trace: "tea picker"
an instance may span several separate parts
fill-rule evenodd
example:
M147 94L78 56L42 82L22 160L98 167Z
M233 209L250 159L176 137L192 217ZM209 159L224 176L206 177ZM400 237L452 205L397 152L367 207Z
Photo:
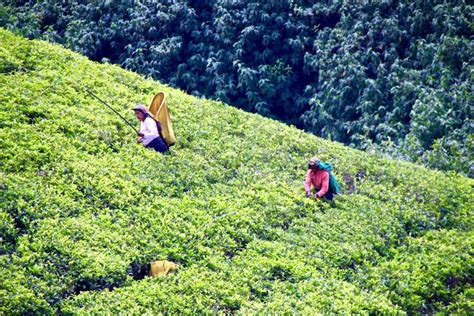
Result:
M311 197L320 198L324 197L328 200L333 200L334 195L337 195L340 191L340 186L332 173L333 168L331 164L323 162L316 158L311 158L308 163L308 170L304 184L307 197ZM312 195L311 190L313 186L316 191L314 195Z
M161 153L168 151L170 146L174 145L176 142L169 112L168 107L166 106L164 93L160 92L155 95L149 110L143 104L137 104L133 109L137 118L142 124L139 132L134 126L112 107L88 89L84 87L84 91L99 101L110 109L116 114L128 125L136 132L139 137L137 141L143 144L145 147L153 149Z
M169 148L164 139L160 122L159 122L152 117L145 106L141 104L137 104L133 109L135 113L136 118L140 121L141 125L140 131L137 134L139 135L138 142L143 144L147 148L151 148L158 152L163 153L169 150Z

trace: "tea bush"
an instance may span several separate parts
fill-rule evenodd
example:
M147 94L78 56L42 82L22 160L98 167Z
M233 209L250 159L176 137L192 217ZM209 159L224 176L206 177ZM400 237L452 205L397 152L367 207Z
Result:
M1 74L0 115L0 196L2 281L0 285L1 312L5 314L106 313L302 313L396 313L469 312L472 308L472 226L473 180L454 173L437 172L409 163L385 159L307 134L293 127L230 107L223 103L196 98L113 65L97 64L75 53L45 42L23 39L0 29ZM149 103L155 92L165 91L179 142L167 154L161 155L135 144L135 135L117 116L80 89L86 85L137 125L130 108L135 102ZM335 164L335 176L343 183L344 193L331 203L306 199L303 187L307 159L316 156ZM153 259L168 259L181 265L177 273L165 278L146 277L146 265Z

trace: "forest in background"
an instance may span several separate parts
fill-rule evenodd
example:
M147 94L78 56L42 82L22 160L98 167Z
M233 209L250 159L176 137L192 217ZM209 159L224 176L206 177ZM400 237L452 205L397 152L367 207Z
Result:
M56 42L98 61L114 63L161 81L197 96L221 100L234 106L291 124L320 136L372 152L381 152L393 157L421 163L433 168L458 171L470 177L474 176L474 151L472 103L473 27L473 6L464 1L345 1L341 0L313 1L249 1L227 0L191 1L41 1L7 1L0 8L0 25L29 38L38 38Z

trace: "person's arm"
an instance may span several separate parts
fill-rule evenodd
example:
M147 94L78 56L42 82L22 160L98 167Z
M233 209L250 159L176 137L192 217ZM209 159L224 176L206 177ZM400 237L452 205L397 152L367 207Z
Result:
M323 196L327 193L329 186L329 172L324 172L322 176L322 183L321 188L316 194L317 197L319 198Z
M140 129L137 133L138 136L137 143L142 143L143 141L144 134L143 132L144 126L142 121L140 128Z
M304 183L306 194L309 197L311 193L311 170L308 170L306 177L305 183Z

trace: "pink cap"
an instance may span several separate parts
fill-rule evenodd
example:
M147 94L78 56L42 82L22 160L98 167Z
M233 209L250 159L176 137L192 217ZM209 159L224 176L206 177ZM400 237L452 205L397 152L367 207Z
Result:
M136 104L134 108L132 109L135 110L139 110L145 113L147 113L147 109L145 105L141 104Z

